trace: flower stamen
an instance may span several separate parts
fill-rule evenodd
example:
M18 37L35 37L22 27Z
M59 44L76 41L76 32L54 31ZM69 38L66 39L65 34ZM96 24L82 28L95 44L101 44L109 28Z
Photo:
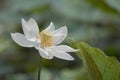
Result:
M53 41L52 33L44 30L44 32L43 30L40 34L41 46L41 47L46 48L44 47L49 47L53 45L53 44L52 40Z

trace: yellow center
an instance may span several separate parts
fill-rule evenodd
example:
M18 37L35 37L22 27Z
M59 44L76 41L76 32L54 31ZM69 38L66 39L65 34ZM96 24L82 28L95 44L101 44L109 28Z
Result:
M50 32L46 31L42 31L40 34L41 43L41 47L44 48L45 47L49 47L53 45L52 38L53 40L52 34Z

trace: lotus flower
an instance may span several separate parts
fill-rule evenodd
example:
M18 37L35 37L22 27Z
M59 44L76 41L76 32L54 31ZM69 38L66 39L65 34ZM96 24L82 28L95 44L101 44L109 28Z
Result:
M21 20L22 22L22 27L24 34L24 35L20 33L11 33L11 36L14 41L19 45L23 47L33 47L38 50L40 55L44 58L49 59L53 59L51 58L56 57L61 59L70 60L74 60L74 58L69 54L66 52L75 52L79 50L76 50L66 45L58 45L67 37L68 31L66 26L64 26L56 30L55 31L55 27L53 23L51 22L49 26L45 29L39 33L39 29L37 24L36 21L32 18L28 21L27 21L23 19Z

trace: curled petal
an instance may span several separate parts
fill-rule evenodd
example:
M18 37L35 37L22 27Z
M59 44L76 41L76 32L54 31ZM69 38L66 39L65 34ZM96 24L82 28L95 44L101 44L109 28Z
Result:
M55 30L55 27L52 21L50 24L45 30L51 32Z
M39 31L38 26L34 19L31 18L28 22L26 20L22 19L22 25L23 31L27 39L32 40L30 41L35 41L37 39L35 38L39 36Z
M43 58L50 59L51 59L51 57L47 51L41 48L38 49L40 54Z
M61 59L70 60L74 60L74 58L70 55L67 53L63 51L58 51L56 52L52 51L54 52L54 56Z
M68 33L67 27L66 26L61 28L60 28L53 32L53 44L56 45L61 43L66 37Z
M56 49L61 51L70 52L75 52L80 50L76 50L66 45L58 45L60 46L56 46Z
M29 26L31 31L34 35L35 36L39 37L39 30L38 25L34 19L32 17L28 22Z
M32 42L26 39L26 38L23 34L17 33L11 33L11 36L14 41L21 46L26 47L32 47L37 43L33 42Z
M54 35L53 38L53 44L56 45L61 43L62 41L63 43L64 38L65 40L66 35L62 34L58 35Z
M55 56L53 56L53 51L51 49L47 48L44 49L48 52L49 56L49 59L51 59Z
M68 32L68 30L66 26L64 26L54 31L53 34L60 35L58 34L63 34L67 36Z

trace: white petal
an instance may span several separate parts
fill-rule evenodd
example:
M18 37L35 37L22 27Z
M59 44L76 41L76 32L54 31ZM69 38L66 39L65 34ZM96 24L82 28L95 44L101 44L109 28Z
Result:
M50 59L52 58L50 57L48 52L45 50L41 48L38 49L40 54L43 58Z
M51 49L47 48L44 49L48 52L49 56L49 59L51 59L55 56L53 56L53 51Z
M26 39L26 38L23 34L17 33L11 33L11 36L14 41L21 46L26 47L32 47L37 43L33 42L32 42Z
M69 54L62 51L58 51L55 53L54 51L54 56L61 59L70 60L74 60L74 58L70 55Z
M60 44L66 37L68 33L67 27L65 26L66 27L62 27L53 32L53 41L54 45Z
M76 50L66 45L60 45L55 47L57 48L57 49L61 51L70 52L75 52L80 50Z
M22 25L23 31L27 39L32 39L33 38L30 34L30 29L28 24L26 20L22 19L21 22L22 20Z
M22 25L23 31L26 37L28 36L29 37L30 36L29 33L30 30L28 25L27 21L22 18L21 23L22 21Z
M53 44L56 45L61 43L61 41L62 43L66 36L67 35L62 34L58 34L60 35L54 35L53 38Z
M52 21L50 24L45 30L51 32L55 30L55 27Z
M36 22L34 20L30 19L28 23L26 20L22 19L22 25L23 31L27 39L32 40L30 41L35 41L36 40L36 36L37 38L39 34L39 30L37 26L36 27Z
M67 37L68 31L68 30L66 26L64 26L54 31L53 34L57 35L62 34L66 35Z
M39 37L39 30L38 25L34 19L32 17L28 22L28 24L30 28L30 30L34 35L35 36Z

